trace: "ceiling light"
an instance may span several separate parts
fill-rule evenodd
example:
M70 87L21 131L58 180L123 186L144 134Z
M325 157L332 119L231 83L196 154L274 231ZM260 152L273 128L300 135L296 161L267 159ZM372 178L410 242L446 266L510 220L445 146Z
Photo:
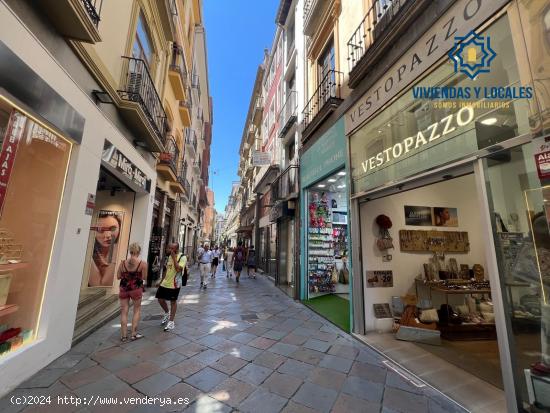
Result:
M325 188L326 185L324 184L319 184L318 187L321 188Z
M382 133L382 130L378 130L378 133Z
M346 174L346 172L344 171L342 171L338 173L338 175L343 176L347 175Z
M387 127L391 127L391 123L389 123L388 122Z
M487 118L481 121L482 124L487 125L492 125L496 123L497 122L497 118L493 117L489 118Z
M336 188L345 188L346 186L344 183L343 185L340 185Z
M338 180L331 178L327 180L329 181L327 182L335 182Z

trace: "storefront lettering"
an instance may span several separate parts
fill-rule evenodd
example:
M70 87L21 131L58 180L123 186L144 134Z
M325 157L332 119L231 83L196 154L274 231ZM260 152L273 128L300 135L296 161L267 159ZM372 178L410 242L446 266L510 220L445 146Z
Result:
M425 133L418 131L416 135L410 136L388 148L369 158L361 163L363 171L366 173L380 167L385 164L397 159L413 150L417 150L434 141L455 131L457 127L464 127L471 123L474 119L474 109L470 106L465 106L455 114L452 114L427 127Z
M417 78L423 72L428 69L454 45L454 37L458 34L465 34L476 27L506 4L509 0L463 0L457 2L433 28L426 33L406 55L392 66L388 75L378 81L350 110L345 117L346 134L349 134L370 117L387 102Z
M19 143L25 127L27 123L27 118L23 115L13 110L6 133L6 137L3 142L0 154L0 217L2 212L14 163Z
M106 141L102 156L102 160L107 163L120 172L130 180L138 185L142 188L148 190L147 185L148 183L146 175L136 166L129 160L108 141Z

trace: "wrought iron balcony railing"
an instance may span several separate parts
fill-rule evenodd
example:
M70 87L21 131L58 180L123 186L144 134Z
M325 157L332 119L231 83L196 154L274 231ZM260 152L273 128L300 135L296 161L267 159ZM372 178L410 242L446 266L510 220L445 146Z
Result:
M171 134L167 138L165 145L166 150L160 154L159 160L160 164L164 164L169 166L172 170L175 176L177 173L177 167L179 159L179 150L176 143L175 139Z
M83 5L87 12L90 19L96 28L98 27L100 20L101 11L102 5L103 0L81 0Z
M330 70L323 78L302 112L304 129L306 129L309 125L327 104L330 104L337 101L341 101L341 88L343 76L343 73L335 70Z
M397 13L408 0L374 0L362 21L347 43L348 49L348 57L347 57L350 73L367 51L393 19Z
M271 191L272 196L273 200L285 200L289 198L294 196L298 196L299 192L299 183L298 178L299 166L292 164L287 167L275 180L272 184Z
M185 141L186 145L188 145L189 149L195 154L197 150L197 140L195 131L189 128L186 129Z
M280 128L280 133L279 137L284 137L292 125L296 122L297 118L297 92L292 90L287 94L285 102L282 107L279 113L278 118L278 123Z
M122 56L124 66L123 71L125 75L123 83L118 91L119 94L122 99L138 103L145 114L160 140L162 140L166 129L166 123L167 117L162 105L162 103L148 69L145 61L137 58Z
M172 47L172 54L170 66L170 69L179 73L181 77L183 82L187 82L187 71L185 62L185 58L182 47L174 43Z

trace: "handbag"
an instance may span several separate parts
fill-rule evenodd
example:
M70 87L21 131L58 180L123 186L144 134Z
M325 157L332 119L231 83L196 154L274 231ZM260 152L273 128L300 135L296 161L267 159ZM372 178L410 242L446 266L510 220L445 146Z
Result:
M151 269L153 273L158 273L160 270L160 260L158 255L156 255L154 260L153 265L152 263Z
M377 246L378 247L380 251L385 251L389 249L393 249L394 248L393 244L393 240L387 229L383 229L381 228L380 230L379 237L376 242Z

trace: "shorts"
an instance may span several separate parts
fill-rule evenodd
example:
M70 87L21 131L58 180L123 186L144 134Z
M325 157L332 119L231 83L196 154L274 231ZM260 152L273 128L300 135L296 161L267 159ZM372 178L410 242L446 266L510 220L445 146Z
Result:
M219 261L218 257L214 257L212 261L212 265L214 266L218 266L219 265Z
M122 299L130 299L134 301L136 301L142 298L143 294L143 289L141 288L140 288L128 291L120 289L119 294L119 298Z
M162 299L170 301L177 301L179 296L180 290L180 288L168 288L161 286L159 286L156 293L155 298L160 299Z
M242 263L234 263L233 270L233 271L238 272L242 271L243 267Z
M256 269L256 265L251 263L252 264L248 264L248 268L251 269Z

